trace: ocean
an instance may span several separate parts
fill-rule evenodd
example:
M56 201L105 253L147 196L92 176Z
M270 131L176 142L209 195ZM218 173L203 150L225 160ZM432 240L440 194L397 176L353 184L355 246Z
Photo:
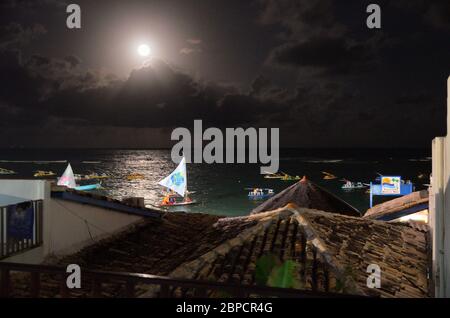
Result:
M91 149L51 150L8 149L0 151L0 168L12 170L18 173L14 175L0 175L2 179L9 178L36 179L32 176L36 170L50 170L61 176L69 161L76 174L105 173L111 177L102 181L102 188L97 192L119 199L131 196L144 197L147 206L152 207L158 205L164 193L164 189L156 183L171 172L177 165L171 161L170 150L95 150ZM386 175L398 175L413 182L416 190L425 189L431 172L431 157L429 149L396 150L392 149L331 149L285 149L280 152L280 170L291 175L306 176L312 181L323 187L363 212L369 207L369 195L364 190L342 190L340 178L367 183L374 181L378 173ZM246 188L258 187L274 189L277 193L295 182L272 179L265 179L259 173L260 164L188 164L188 191L194 191L193 198L198 201L197 205L172 208L176 211L199 212L218 215L235 216L246 215L261 202L248 200ZM133 173L143 174L145 179L130 181L125 177ZM323 180L323 170L340 177L334 180ZM377 197L375 203L382 202L382 198Z

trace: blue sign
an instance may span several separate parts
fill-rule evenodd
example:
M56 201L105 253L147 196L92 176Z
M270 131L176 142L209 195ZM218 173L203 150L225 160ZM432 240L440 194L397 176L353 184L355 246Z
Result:
M381 184L376 184L370 183L370 209L373 205L373 195L384 196L401 196L409 194L413 192L414 188L412 183L403 183L400 176L381 176L380 178Z

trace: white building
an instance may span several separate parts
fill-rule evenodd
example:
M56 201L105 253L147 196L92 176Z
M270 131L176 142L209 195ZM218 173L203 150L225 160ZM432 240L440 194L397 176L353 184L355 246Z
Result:
M157 211L140 206L135 206L106 197L84 193L63 188L53 189L49 181L41 180L0 180L0 261L9 262L38 264L44 261L47 257L64 255L72 253L103 238L123 230L139 221L144 217L153 217L160 218L161 214ZM20 218L25 215L30 219L29 224L21 225L19 221L12 227L13 217Z
M447 83L447 137L436 137L432 142L432 172L430 198L430 225L432 229L432 243L433 249L432 253L433 267L433 273L432 277L435 285L435 293L436 297L450 297L450 234L450 202L450 137L448 134L450 131L450 76Z

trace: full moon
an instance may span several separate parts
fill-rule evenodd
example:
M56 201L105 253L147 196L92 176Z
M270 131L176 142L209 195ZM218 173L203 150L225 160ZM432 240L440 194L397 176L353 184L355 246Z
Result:
M145 44L142 44L138 46L137 51L140 56L145 57L149 56L151 54L151 50L149 46Z

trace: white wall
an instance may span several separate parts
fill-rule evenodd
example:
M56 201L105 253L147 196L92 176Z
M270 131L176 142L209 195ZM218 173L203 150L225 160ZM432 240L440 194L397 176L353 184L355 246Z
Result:
M46 193L49 193L47 188L50 188L50 183L44 180L10 180L2 179L0 182L0 193L2 194L9 195L22 198L29 200L40 200L45 198Z
M445 232L450 233L450 138L448 134L450 131L450 76L447 83L448 96L447 94L447 137L438 137L433 140L432 145L432 187L430 193L430 225L432 229L432 240L433 248L432 252L433 268L433 276L435 287L435 297L450 297L450 235L445 235Z
M46 257L54 255L60 256L72 253L101 239L126 229L131 225L142 220L142 217L106 209L59 199L54 199L50 197L50 187L48 182L44 182L32 180L27 181L19 180L3 180L0 184L0 193L7 189L5 194L23 197L27 199L43 199L43 242L42 246L5 259L2 261L10 262L41 263Z

